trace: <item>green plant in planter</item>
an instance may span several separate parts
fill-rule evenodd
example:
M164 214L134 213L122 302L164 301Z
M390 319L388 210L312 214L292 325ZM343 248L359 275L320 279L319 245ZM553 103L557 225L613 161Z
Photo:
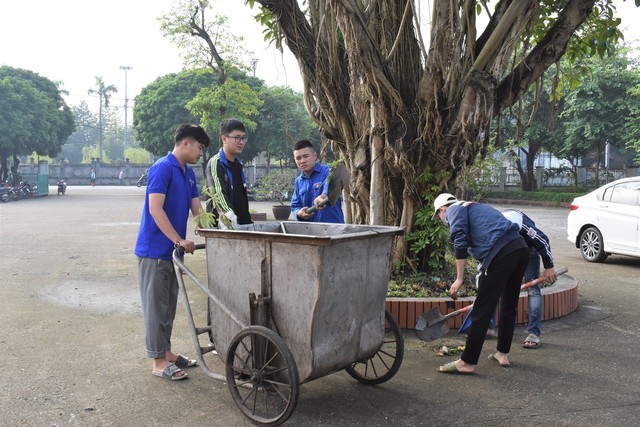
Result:
M276 201L283 205L286 199L291 196L294 188L294 183L295 177L288 171L273 170L261 179L258 186L254 188L255 193L262 199L272 201Z

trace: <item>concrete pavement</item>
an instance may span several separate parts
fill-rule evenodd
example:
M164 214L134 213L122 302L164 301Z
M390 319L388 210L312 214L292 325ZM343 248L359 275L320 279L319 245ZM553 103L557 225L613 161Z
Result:
M136 262L132 252L145 190L132 187L70 187L66 195L0 204L0 321L4 328L0 338L0 426L235 426L252 425L238 411L224 383L209 378L198 368L191 369L189 380L173 383L150 376L150 363L144 356L142 324L136 278ZM519 346L527 331L519 326L511 353L512 366L506 370L485 358L495 347L495 340L486 342L475 376L452 376L436 372L438 365L454 359L437 357L435 349L443 344L455 345L464 342L454 334L428 344L416 339L412 331L406 331L405 361L395 377L380 386L363 386L341 371L302 385L298 405L286 426L398 426L463 425L486 426L539 425L570 426L636 426L640 415L640 378L635 367L640 351L639 260L615 257L603 265L586 264L565 239L562 221L567 212L553 208L523 208L551 237L557 266L570 266L569 274L580 282L580 310L565 318L543 323L543 344L538 350L526 350ZM189 355L193 351L181 304L174 329L174 349ZM206 300L193 289L188 296L197 313L206 313ZM262 212L271 204L251 204ZM186 261L201 263L196 254Z

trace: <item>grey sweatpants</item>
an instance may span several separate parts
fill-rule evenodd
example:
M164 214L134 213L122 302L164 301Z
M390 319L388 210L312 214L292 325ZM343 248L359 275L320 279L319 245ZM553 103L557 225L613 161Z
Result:
M142 308L144 319L145 338L147 358L164 358L167 351L171 351L171 335L176 312L178 293L178 285L172 261L158 259L138 257L138 269Z

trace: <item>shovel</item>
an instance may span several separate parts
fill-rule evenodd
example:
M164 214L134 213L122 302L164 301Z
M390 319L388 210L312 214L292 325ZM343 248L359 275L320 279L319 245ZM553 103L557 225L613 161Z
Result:
M332 169L326 179L328 183L328 190L327 199L322 200L317 206L322 207L328 203L332 206L335 204L341 195L343 189L349 184L349 174L344 164L340 163ZM310 206L306 211L308 213L313 213L318 209L314 206Z
M450 330L447 322L446 321L451 318L465 313L471 310L473 304L470 305L443 316L438 307L435 307L424 313L419 317L415 327L417 337L422 340L429 341L440 337L447 334Z
M463 333L470 327L472 322L471 318L472 310L470 310L467 315L459 329L459 333ZM540 276L540 277L532 280L522 285L520 290L522 291L528 288L541 283L544 281L544 276ZM569 271L567 267L561 267L556 270L556 274L559 276Z
M459 332L463 332L463 328L468 328L471 323L471 316L473 304L467 306L443 316L438 307L434 307L429 311L422 314L416 323L415 330L419 339L426 341L435 339L447 334L450 330L446 321L451 318L466 313L468 313ZM540 277L522 285L521 291L536 284L540 283L544 280L544 276ZM565 274L568 270L565 266L556 270L557 275Z

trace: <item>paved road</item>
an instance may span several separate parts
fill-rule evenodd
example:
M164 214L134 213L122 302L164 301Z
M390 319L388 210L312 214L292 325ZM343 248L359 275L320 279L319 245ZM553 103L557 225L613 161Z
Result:
M143 350L142 326L133 249L145 188L127 187L70 187L66 195L0 204L0 355L0 425L5 426L242 426L251 424L240 415L224 383L210 379L199 369L192 369L188 381L172 383L153 377ZM587 264L565 238L566 208L521 207L549 234L558 266L567 266L580 285L580 310L566 318L544 323L543 347L534 351L520 348L519 340L526 335L523 327L517 330L518 343L512 348L512 368L503 369L485 359L495 343L487 342L475 377L446 376L435 372L437 365L449 360L436 357L434 349L440 344L461 342L455 334L439 342L423 343L408 330L405 360L398 374L390 382L374 387L363 386L341 371L302 386L298 406L287 425L332 426L394 426L451 425L510 426L520 424L571 426L635 426L640 415L640 379L636 367L640 351L639 276L640 260L614 256L602 265ZM174 348L189 354L192 345L180 304L174 334ZM206 300L193 291L189 295L197 316L206 312ZM187 258L196 272L204 274L201 255ZM268 211L269 204L251 204L257 211Z

